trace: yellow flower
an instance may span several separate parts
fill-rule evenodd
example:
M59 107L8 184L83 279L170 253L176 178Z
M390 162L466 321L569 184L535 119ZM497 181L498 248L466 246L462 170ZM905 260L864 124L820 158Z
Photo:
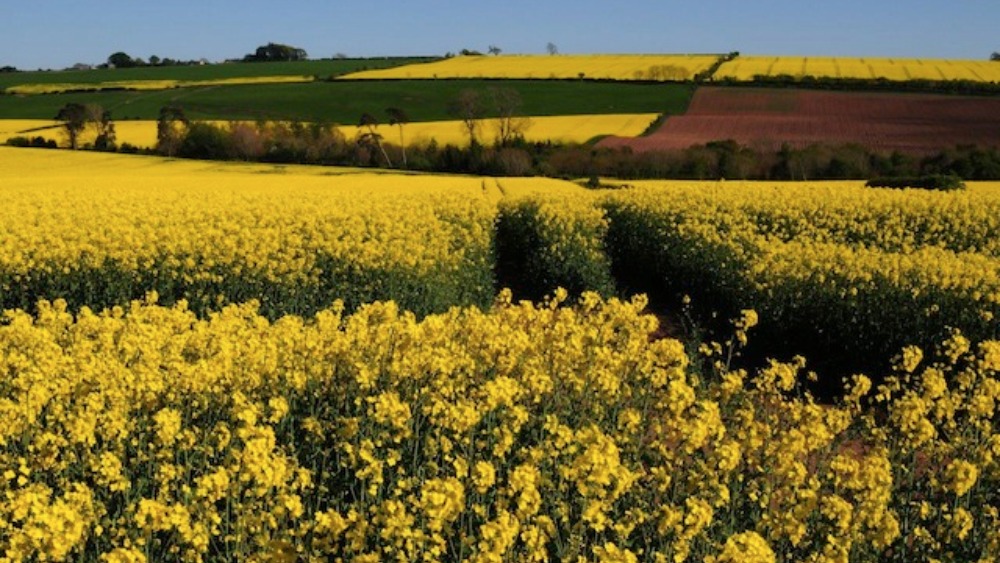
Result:
M439 532L448 524L455 520L464 509L465 497L464 487L458 479L450 478L432 479L425 482L420 491L420 506L428 520L428 526L432 531Z
M974 486L979 476L979 468L974 464L961 459L957 459L950 462L946 467L944 473L944 480L946 489L954 492L956 496L963 496Z
M611 542L607 542L600 546L594 546L593 552L597 562L602 563L638 563L638 557L630 550L626 548L621 548Z
M181 413L175 409L171 408L163 408L152 417L156 424L156 435L159 442L164 446L168 446L174 443L180 431L182 424L182 420Z
M140 551L133 548L117 548L100 556L101 561L108 563L145 563L147 560L146 556Z
M474 466L472 479L478 493L485 494L495 483L496 472L494 467L491 463L484 461L478 461Z
M963 506L955 509L954 513L945 515L945 519L949 521L949 525L948 529L951 536L959 541L964 541L974 526L974 518Z
M897 370L907 373L913 373L922 360L923 358L923 352L918 346L907 346L903 348L901 355L897 358L895 366Z
M730 536L726 541L720 554L714 559L714 563L772 563L776 562L776 556L767 541L754 531L747 531Z

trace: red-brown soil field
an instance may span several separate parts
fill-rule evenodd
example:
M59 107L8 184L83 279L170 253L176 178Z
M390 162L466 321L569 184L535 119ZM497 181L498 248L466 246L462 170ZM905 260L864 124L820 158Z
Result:
M857 143L872 149L916 153L934 152L961 144L973 144L984 147L1000 147L1000 97L986 97L921 94L842 92L782 89L702 87L695 94L686 114L669 117L660 128L648 136L637 138L608 137L597 146L610 147L630 146L637 151L680 149L713 141L731 139L749 147L772 151L785 143L798 147L816 143L838 144Z

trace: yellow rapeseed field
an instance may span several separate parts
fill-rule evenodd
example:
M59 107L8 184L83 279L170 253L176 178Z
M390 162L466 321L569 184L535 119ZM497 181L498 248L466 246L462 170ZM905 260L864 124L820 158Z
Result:
M657 118L657 114L598 114L594 115L545 116L526 118L524 133L526 140L536 142L584 143L597 136L612 135L623 137L637 137ZM462 121L409 122L404 126L402 141L408 146L419 146L435 141L440 145L450 144L464 147L470 142ZM49 120L9 120L0 120L0 142L12 137L21 136L33 137L38 136L53 140L62 145L66 144L66 138L58 122ZM153 148L156 144L156 122L147 120L115 120L116 139L118 143L128 143L141 148ZM491 142L497 128L495 119L483 119L477 130L481 142ZM400 144L399 127L381 125L377 129L388 143ZM361 129L356 126L339 126L340 131L349 139L355 138ZM83 133L80 143L92 142L95 132Z
M868 79L882 78L894 81L918 80L963 80L1000 83L1000 65L990 61L922 59L828 57L741 56L724 63L713 76L717 79L729 79L745 81L753 80L756 75L772 77L782 75L797 77Z
M57 291L78 303L112 303L137 292L145 284L174 289L179 298L188 293L198 306L246 299L266 286L275 288L263 305L266 310L279 310L286 305L302 312L329 304L331 290L353 306L401 290L421 302L430 297L428 310L440 309L452 303L487 303L492 295L490 248L495 202L505 194L567 190L565 182L520 179L486 180L467 177L361 173L343 169L167 161L150 157L0 148L0 176L5 204L0 210L0 286L5 305L23 298L26 307L38 291Z
M777 304L851 302L851 289L872 298L814 320L832 331L875 312L873 303L888 296L892 317L918 337L934 302L955 328L991 309L1000 186L975 186L965 193L871 190L854 183L781 185L738 183L651 183L601 192L554 180L387 174L342 169L179 161L121 154L0 148L0 300L24 302L0 314L0 561L152 562L157 561L527 561L666 562L995 561L1000 559L1000 341L951 330L926 346L901 345L883 379L852 375L843 396L821 405L804 388L810 360L795 356L746 372L730 362L776 317ZM524 257L523 270L551 281L589 275L632 252L648 278L672 261L701 285L716 280L760 306L733 311L727 338L690 348L662 335L643 295L626 300L560 290L533 304L491 286L497 248L522 240L538 253Z
M551 141L565 143L584 143L598 136L611 135L626 137L637 137L657 118L658 114L598 114L592 115L543 116L525 118L524 137L528 142L540 142ZM406 145L423 145L433 140L442 145L449 144L464 146L469 144L468 134L462 121L409 122L403 129L403 140ZM477 130L480 142L492 142L498 128L496 119L482 119ZM389 143L400 144L399 128L386 125L377 128ZM359 127L345 126L340 128L347 138L354 138L359 132Z
M408 65L387 69L362 71L345 75L341 79L411 79L466 78L549 79L571 79L578 78L624 80L689 80L698 73L709 69L718 59L719 55L594 55L510 55L488 56L459 56L433 62Z

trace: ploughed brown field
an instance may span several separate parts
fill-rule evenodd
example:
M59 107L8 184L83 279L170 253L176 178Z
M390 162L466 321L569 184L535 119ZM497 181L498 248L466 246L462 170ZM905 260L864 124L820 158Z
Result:
M814 91L783 89L703 87L695 93L687 114L669 117L659 129L646 137L636 138L607 137L597 146L614 147L629 146L638 151L680 149L713 141L731 139L753 148L773 150L785 143L798 147L816 143L836 144L857 143L873 149L912 152L934 152L960 144L973 144L984 147L1000 147L1000 97L987 97L921 94Z

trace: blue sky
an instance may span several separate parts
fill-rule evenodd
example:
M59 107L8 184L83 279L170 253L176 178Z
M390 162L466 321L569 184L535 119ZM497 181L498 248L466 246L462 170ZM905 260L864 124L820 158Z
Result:
M0 0L0 64L25 69L68 67L77 62L100 63L117 50L142 59L154 55L184 60L206 58L213 62L241 56L270 41L304 48L313 59L343 53L350 56L437 55L466 48L485 51L490 44L500 46L504 53L543 53L549 41L564 53L712 53L736 50L748 54L985 59L1000 48L1000 0L903 1L727 0L673 1L515 0L486 3L452 0L397 1L243 0L156 0L42 0L30 3Z

